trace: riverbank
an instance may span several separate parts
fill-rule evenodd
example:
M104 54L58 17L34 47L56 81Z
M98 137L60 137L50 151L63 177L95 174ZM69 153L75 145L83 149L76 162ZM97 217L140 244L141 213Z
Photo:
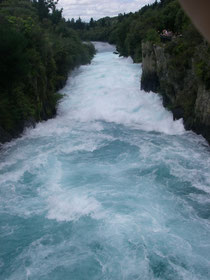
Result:
M41 100L37 100L34 105L34 109L35 113L33 112L28 116L25 117L25 119L21 119L8 128L7 123L8 119L4 119L0 122L6 127L4 129L0 124L0 145L10 141L21 136L25 129L31 128L35 128L37 124L41 121L45 121L50 119L56 117L57 113L57 107L60 101L64 96L58 92L52 92L49 96L42 101ZM92 44L88 43L84 43L85 48L87 51L87 56L90 56L84 62L74 67L69 71L66 70L61 82L57 86L57 90L61 90L65 86L68 79L72 72L75 68L85 64L89 64L93 58L95 53L95 50ZM21 112L24 109L24 104L19 104ZM14 112L10 111L7 115L10 115ZM37 80L36 84L41 81ZM33 92L36 96L36 91Z
M59 91L65 84L70 72L77 67L81 65L90 63L95 53L93 45L89 43L84 44L76 32L69 27L68 23L62 16L62 10L56 9L56 1L23 1L16 0L12 1L1 1L0 6L0 102L0 143L4 143L20 135L24 129L30 126L34 127L36 123L56 116L56 107L58 102L61 97Z
M210 144L210 91L208 81L203 79L203 75L207 75L209 74L201 71L208 71L210 66L205 68L203 62L208 55L209 45L202 43L192 57L185 58L181 58L179 54L172 51L179 48L180 43L175 40L173 42L166 44L156 44L149 42L142 43L142 67L141 88L148 92L149 90L160 94L163 99L163 105L172 112L175 120L178 119L183 118L185 127L188 130L192 130L198 134L201 134ZM187 61L187 65L184 61Z

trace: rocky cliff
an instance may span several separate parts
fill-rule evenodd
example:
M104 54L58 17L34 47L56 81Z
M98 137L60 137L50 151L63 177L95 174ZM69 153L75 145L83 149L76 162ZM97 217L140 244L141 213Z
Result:
M210 90L208 74L208 66L205 60L209 53L209 47L204 43L194 52L192 56L182 57L180 46L175 40L169 44L153 44L149 42L144 42L142 45L142 71L141 88L148 92L151 91L161 94L163 98L163 105L173 112L174 119L183 118L184 122L185 128L192 130L199 134L202 134L210 144Z

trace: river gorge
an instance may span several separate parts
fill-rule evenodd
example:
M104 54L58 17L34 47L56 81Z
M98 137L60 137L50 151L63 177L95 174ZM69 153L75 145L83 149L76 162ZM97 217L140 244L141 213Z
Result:
M57 117L38 124L35 129L28 128L21 137L3 145L1 150L0 177L0 279L5 280L88 280L123 280L150 280L154 279L173 280L210 280L210 151L206 140L192 132L185 130L181 119L174 121L172 114L163 107L161 97L154 93L140 90L141 64L134 64L130 58L118 57L114 52L114 47L104 43L95 43L98 52L90 65L82 66L73 72L62 92L65 96L59 104Z

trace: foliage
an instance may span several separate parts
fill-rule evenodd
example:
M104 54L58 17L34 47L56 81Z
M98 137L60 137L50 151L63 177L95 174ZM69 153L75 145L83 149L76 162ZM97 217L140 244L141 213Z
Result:
M57 1L51 0L8 0L0 2L0 98L0 127L13 136L20 132L23 129L25 121L32 119L37 121L51 117L55 114L56 104L60 96L56 91L64 85L70 71L79 65L89 63L95 52L94 47L90 44L83 44L75 31L70 28L68 24L62 16L62 10L56 10Z
M144 40L147 41L151 42L152 43L160 43L160 37L158 33L155 29L149 29L147 32L146 36Z
M192 25L189 19L181 8L179 4L178 0L163 0L159 1L155 1L153 4L145 6L135 13L124 14L120 14L116 17L111 18L107 17L101 19L97 21L91 19L89 23L82 23L82 28L78 29L75 21L71 20L71 27L78 30L82 39L105 41L115 44L120 55L127 56L131 56L134 60L134 62L141 62L142 56L141 47L142 41L149 41L156 44L160 44L160 38L159 34L165 29L172 32L178 39L180 35L184 39L176 40L177 50L173 50L173 55L176 55L178 48L183 50L183 55L179 54L177 59L181 61L185 55L194 54L194 50L198 45L203 43L203 40L201 36ZM182 64L187 64L186 59L184 59ZM187 52L184 48L188 48Z
M111 18L107 17L94 22L92 18L89 23L83 23L83 28L79 30L80 35L82 39L85 39L101 41L107 41L116 45L118 52L123 56L131 56L135 62L142 62L142 41L149 41L153 44L164 45L166 53L168 55L170 68L168 73L173 73L173 78L181 84L184 83L184 78L188 70L192 68L192 64L194 63L195 73L198 79L205 84L206 88L210 89L210 67L209 63L210 59L210 55L209 46L205 47L205 41L191 23L190 19L186 15L180 6L178 0L161 0L145 6L135 13L124 14L120 14L116 17ZM164 29L170 31L174 34L173 39L165 40L163 41L160 35ZM72 28L76 29L72 20Z

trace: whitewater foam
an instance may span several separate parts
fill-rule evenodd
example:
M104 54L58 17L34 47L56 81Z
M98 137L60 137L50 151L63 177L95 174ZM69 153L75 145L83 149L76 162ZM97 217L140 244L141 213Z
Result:
M72 194L72 192L69 194L65 192L66 193L56 194L55 196L51 196L48 200L49 210L47 216L48 219L55 219L58 221L77 221L80 217L87 216L93 216L100 211L100 203L98 202L93 198L84 196L80 196Z
M146 131L153 131L162 132L170 134L177 134L184 133L184 129L182 120L173 121L172 114L163 108L161 99L158 95L151 92L147 94L139 89L140 85L139 77L140 75L140 65L134 65L130 59L118 58L108 53L103 53L100 58L95 58L92 66L85 66L82 73L74 78L74 82L67 85L62 92L67 95L71 92L69 103L65 101L61 106L64 112L66 111L67 118L82 122L90 122L99 120L109 122L113 122L125 125L135 129L142 129ZM102 62L104 66L102 70L100 67ZM97 79L97 85L94 84ZM86 75L88 72L88 80Z

